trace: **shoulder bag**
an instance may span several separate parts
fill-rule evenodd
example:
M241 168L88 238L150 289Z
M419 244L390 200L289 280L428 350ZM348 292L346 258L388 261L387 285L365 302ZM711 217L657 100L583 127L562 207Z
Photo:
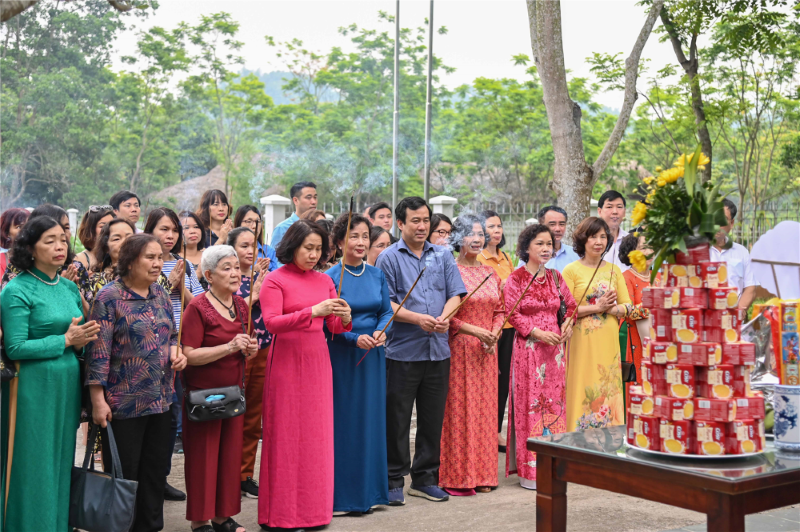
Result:
M226 419L236 417L244 414L246 407L244 388L245 388L245 376L246 362L242 356L242 380L241 387L237 385L224 387L189 391L184 386L185 406L188 419L195 422L199 422ZM247 334L243 320L241 320L243 334ZM239 305L234 302L237 316L239 316Z
M71 473L70 500L68 521L69 527L91 532L127 532L133 524L135 504L138 482L124 479L110 421L107 425L108 445L110 450L112 466L110 473L95 471L92 454L100 427L93 424L87 443L85 455L82 467L73 467Z
M559 308L557 312L557 322L560 328L563 323L564 323L568 309L561 291L560 287L560 283L557 276L553 270L550 270L557 288L558 293L560 300L560 304Z

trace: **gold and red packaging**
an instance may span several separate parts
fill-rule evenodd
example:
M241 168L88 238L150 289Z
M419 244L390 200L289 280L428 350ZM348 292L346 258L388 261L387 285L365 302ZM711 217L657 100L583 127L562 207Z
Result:
M765 417L765 401L763 395L756 395L749 397L740 397L735 399L736 405L736 419L759 419L763 420Z
M665 396L657 396L655 399L655 415L660 418L675 421L694 420L694 405L695 399L681 399Z
M686 253L679 251L675 253L675 262L678 264L689 265L707 262L710 262L710 246L708 243L704 243L688 248Z
M648 344L649 356L650 361L656 364L679 363L685 363L689 364L693 363L690 355L685 355L681 356L679 352L679 346L671 342L651 342Z
M755 344L748 342L721 343L722 364L743 365L755 365Z
M696 454L703 455L724 455L726 450L726 443L728 431L728 423L712 421L696 421Z
M725 310L706 310L704 313L704 337L706 342L729 343L740 341L742 318L742 311L738 309L727 309Z
M728 431L726 443L726 454L747 454L756 452L761 450L761 439L758 430L758 423L753 419L736 420L728 424Z
M676 343L693 343L702 341L703 321L703 309L675 309L671 311L672 341Z
M739 298L737 288L733 287L710 289L708 294L709 300L708 308L715 310L735 309L738 308L738 302Z
M662 275L665 279L665 286L673 288L678 287L689 287L689 281L690 273L694 274L695 268L692 266L677 264L666 264L662 269Z
M781 330L784 332L798 332L798 308L798 301L784 301L780 303L781 317Z
M724 400L720 399L712 399L701 397L697 397L694 402L694 421L705 421L728 422L733 421L736 417L737 409L735 399Z
M665 366L656 364L649 361L642 361L642 390L645 394L650 396L661 395L667 395L667 384L665 374Z
M695 431L694 422L686 420L678 421L673 421L661 418L659 435L661 440L661 451L670 454L694 454L696 448L695 441Z
M668 364L665 369L665 376L668 387L668 396L681 399L692 398L695 393L695 367L691 364Z
M691 363L697 366L710 366L719 364L722 360L722 349L720 344L704 342L698 342L693 344L688 344L684 343L678 345L678 359L677 363L690 363L685 361L691 359Z
M659 418L651 416L637 415L628 415L627 428L628 443L636 447L653 450L660 450L661 446L660 435L660 422Z
M704 288L711 289L715 289L727 287L727 266L725 262L706 262L697 265L697 275L700 279Z
M739 366L734 366L734 379L733 383L734 391L734 397L741 398L752 396L751 395L750 376L751 370L750 366L737 365Z
M668 342L672 342L672 314L670 310L660 309L653 309L650 311L651 319L650 341Z
M628 413L635 415L640 415L655 416L655 402L653 397L645 394L641 390L637 392L629 392L628 399Z
M680 298L680 293L678 288L673 288L653 287L652 286L643 290L642 297L642 304L643 308L652 309L666 309L679 308Z
M699 367L697 377L697 392L700 397L718 399L729 399L735 396L735 375L734 366L721 364L720 365L705 367Z
M682 309L706 309L708 306L708 290L701 288L682 287L676 289L679 291L678 304L672 306ZM675 303L675 299L673 296L673 303Z

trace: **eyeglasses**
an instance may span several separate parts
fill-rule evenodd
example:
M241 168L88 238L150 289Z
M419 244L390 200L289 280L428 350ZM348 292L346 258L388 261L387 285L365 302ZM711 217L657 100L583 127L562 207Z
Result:
M260 224L260 220L246 220L241 222L241 225L248 226L257 226Z
M89 212L94 213L100 212L103 211L109 211L113 210L113 207L109 205L93 205L89 207Z
M443 238L448 237L451 233L451 231L443 230L436 230L432 232L439 235L438 236Z

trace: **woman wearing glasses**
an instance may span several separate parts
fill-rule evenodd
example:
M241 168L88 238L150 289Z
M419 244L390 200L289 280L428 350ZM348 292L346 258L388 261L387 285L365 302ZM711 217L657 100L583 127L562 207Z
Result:
M275 249L264 243L264 235L262 219L260 212L255 206L249 205L243 205L237 209L233 224L234 228L243 227L250 229L253 233L257 235L258 260L255 266L256 271L264 271L271 272L278 268Z
M428 238L429 242L435 245L447 246L452 228L452 222L446 215L438 213L431 216L431 229Z
M99 237L102 230L115 216L112 207L109 205L98 206L92 205L84 215L78 229L78 237L86 250L75 256L75 261L81 264L86 271L92 270L96 264L103 261L104 257L97 256L94 251L96 242Z

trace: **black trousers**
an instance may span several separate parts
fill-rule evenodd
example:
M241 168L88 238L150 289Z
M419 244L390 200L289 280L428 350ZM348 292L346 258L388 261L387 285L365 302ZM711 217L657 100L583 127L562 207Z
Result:
M170 455L170 459L168 462L166 475L169 476L171 472L172 461L171 458L173 454L177 436L181 431L181 415L183 399L183 388L181 374L176 376L174 384L175 394L173 397L173 401L170 407L171 423L170 438L168 444Z
M515 328L508 328L503 330L500 338L498 342L498 365L499 369L498 380L498 433L502 433L503 422L505 414L506 405L509 394L510 380L510 372L515 332Z
M122 475L125 479L138 481L134 524L130 532L154 532L162 530L164 526L163 514L164 494L166 479L167 463L170 459L171 451L168 447L171 429L171 414L167 412L129 419L111 420L122 469ZM101 428L103 450L104 470L111 472L111 457L106 430Z
M440 463L440 443L449 383L450 360L434 361L404 362L386 359L387 387L387 444L389 489L402 488L404 484L404 476L411 472L412 486L419 487L438 485L438 474ZM412 466L410 455L410 427L413 407L416 400L417 428L414 458Z

